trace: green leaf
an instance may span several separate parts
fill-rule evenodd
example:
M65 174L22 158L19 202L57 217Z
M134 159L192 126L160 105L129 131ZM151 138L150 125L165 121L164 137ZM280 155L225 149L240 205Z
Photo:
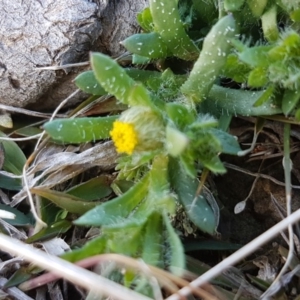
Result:
M153 30L153 21L150 9L151 8L147 7L137 14L137 21L138 23L145 32L148 32Z
M126 73L132 78L136 81L146 84L148 80L150 80L154 78L161 78L161 72L147 70L135 68L125 68Z
M10 172L16 175L21 175L22 173L23 167L26 161L26 158L24 154L17 144L13 141L3 140L2 142L0 138L0 142L2 143L4 150L4 155L5 155L3 167L2 167L5 171ZM0 131L0 137L4 137L7 137L4 133Z
M281 36L281 38L277 44L277 45L273 47L274 48L269 51L269 55L271 59L275 61L279 61L284 60L285 63L286 61L287 56L289 60L293 58L297 59L299 55L300 37L300 36L296 31L290 30L285 32Z
M82 199L69 195L64 192L61 192L43 188L33 188L32 187L31 192L45 198L49 200L61 208L62 208L66 210L71 213L79 214L83 214L92 209L98 205L99 205L99 202L90 202L82 201Z
M225 10L230 12L237 11L242 7L245 1L246 0L224 0L224 6Z
M56 237L63 233L65 233L72 227L72 223L71 222L66 220L61 220L63 221L59 221L47 227L48 228L43 228L42 230L35 234L25 240L25 242L29 244L32 243L40 241L43 241L51 238Z
M184 248L186 252L194 251L209 250L216 251L237 250L243 246L244 245L232 243L226 241L207 239L203 240L199 239L195 241L190 241L184 242Z
M181 21L178 9L178 5L177 1L161 0L162 1L151 0L149 1L150 9L156 31L160 34L164 41L167 45L170 51L172 51L174 55L184 60L193 60L198 57L199 53L199 49L195 45L186 32L182 21Z
M270 42L276 42L279 36L278 24L277 17L277 7L276 5L272 5L261 17L262 27L264 34L265 38Z
M186 126L194 122L195 120L195 113L193 110L189 110L185 105L177 103L167 103L165 107L169 118L172 120L178 129L183 130L184 130Z
M5 219L6 222L14 226L23 226L32 225L32 223L31 218L27 216L23 213L16 209L16 208L8 206L9 205L0 204L0 209L6 211L13 213L16 217L13 219Z
M158 195L158 199L160 196L160 194L164 194L164 193L169 191L168 169L168 163L169 159L167 155L163 154L161 154L156 156L153 160L152 167L150 173L150 187L149 185L150 190L153 194L154 195Z
M218 128L226 132L229 128L233 116L231 115L222 115L219 117L218 124Z
M226 170L223 164L218 156L215 156L209 157L205 155L204 155L200 157L199 158L200 162L207 168L214 173L222 174L226 172Z
M265 68L258 67L254 69L249 73L248 81L248 85L251 87L255 87L257 88L262 87L266 85L268 81L267 73L267 69Z
M96 78L93 71L87 71L82 73L75 78L75 83L79 89L80 88L83 91L90 94L95 95L103 95L107 94L106 90L102 87L96 79Z
M27 137L39 134L43 133L41 132L43 131L39 128L31 126L27 126L19 128L18 129L14 131L14 133L21 136L25 136Z
M260 17L262 15L265 8L267 4L268 0L247 0L248 5L250 8L252 12L255 17Z
M170 191L169 177L168 168L169 157L165 154L160 154L155 157L153 161L152 166L150 173L149 194L147 198L147 203L144 202L140 207L145 207L145 211L153 211L155 210L161 213L164 211L170 214L174 213L175 209L175 203L174 198Z
M210 270L211 268L210 266L204 263L189 256L186 256L187 268L187 270L193 273L201 276L202 275L206 272ZM235 289L239 287L239 282L236 282L232 280L229 280L226 276L221 274L217 277L216 278L211 280L211 283L216 284L227 287L231 289L233 288ZM233 298L228 298L231 299Z
M215 214L212 208L202 194L195 198L196 192L199 184L198 180L190 178L185 172L179 162L174 159L170 159L170 178L172 186L176 193L177 193L178 199L185 209L186 212L191 221L202 231L211 235L215 235L219 220L217 214Z
M222 149L222 153L237 155L238 152L242 150L241 149L236 137L224 131L219 129L211 128L210 131L211 132L214 134L221 143Z
M99 205L82 216L74 222L76 225L80 225L103 226L112 225L120 223L128 218L132 212L139 204L143 200L146 195L148 191L149 175L145 175L143 179L142 179L124 194L118 197L103 204Z
M257 107L262 105L266 102L270 100L270 99L273 95L275 91L275 86L273 85L269 85L266 89L256 101L253 105L253 107Z
M189 129L195 130L199 130L199 128L202 132L203 130L218 126L218 122L216 118L210 115L206 114L207 115L199 114L197 120L191 124L188 128Z
M117 64L117 62L110 58L110 57L100 53L93 53L91 56L91 62L94 72L95 76L98 81L104 88L107 92L115 96L120 101L125 104L135 105L136 101L141 102L141 99L144 95L146 98L143 103L150 104L151 101L146 88L141 84L137 84L127 73L124 69ZM138 97L136 100L134 96Z
M71 119L59 119L45 123L43 127L44 129L54 140L59 141L66 143L81 143L99 140L109 138L109 133L112 128L112 124L119 116L109 116L107 117L81 118Z
M142 260L151 265L163 267L162 262L162 251L163 243L162 236L163 226L162 217L159 212L153 212L149 217L145 226L145 231L143 236L143 240L142 247L143 247L141 256Z
M123 180L122 179L120 180L116 179L111 185L111 187L114 192L117 196L120 196L129 190L134 184L134 182L133 181Z
M95 95L106 95L107 93L97 80L95 76L94 71L90 70L85 72L84 72L79 75L75 78L75 84L82 90L87 93ZM161 77L161 73L159 72L139 69L131 68L128 68L124 69L129 76L133 79L144 83L145 82L151 78L156 77L160 78Z
M41 197L40 200L40 216L43 221L47 224L52 224L64 219L65 219L65 215L64 214L66 211L62 209L55 204L49 200L45 198Z
M300 109L297 109L296 114L295 112L295 117L297 121L300 121Z
M243 83L247 81L248 75L251 69L248 64L245 63L241 61L238 57L236 53L232 53L227 56L226 64L225 62L225 64L221 71L221 75L224 77L231 78L235 81L241 83ZM239 45L235 45L236 41L234 40L233 44L237 47ZM240 46L244 48L244 45Z
M82 248L71 251L64 254L60 257L71 262L75 262L98 254L104 253L106 248L107 241L107 237L102 235L101 235L86 243L84 245Z
M128 101L131 106L135 106L139 105L144 106L142 105L147 106L155 108L152 102L149 94L146 88L140 83L136 83L132 89L131 90L131 94L130 92Z
M250 116L271 115L278 114L282 112L281 108L278 104L278 99L274 98L269 99L263 105L256 107L252 106L261 98L265 91L251 91L241 90L226 88L214 85L210 92L208 99L204 101L201 107L203 111L213 114L219 115L220 114L235 115L239 114L245 116Z
M128 98L132 88L136 82L132 78L128 76L126 72L116 61L112 59L108 56L100 53L92 53L90 58L92 67L96 78L101 85L108 93L113 95L124 104L129 104Z
M118 175L118 179L124 179L128 181L135 180L141 177L143 173L149 170L148 166L148 162L149 164L152 158L153 159L157 153L154 151L145 151L143 152L133 153L133 155L129 156L122 156L118 159L118 163L115 169L120 171Z
M106 203L91 211L94 215L98 217L97 221L97 225L103 225L102 230L107 233L111 233L121 229L132 230L135 228L143 226L153 211L166 212L170 214L174 213L175 209L175 204L174 197L169 190L168 171L167 167L168 163L168 156L164 154L161 155L157 155L154 159L151 170L146 176L149 177L149 182L145 184L145 183L137 189L136 187L146 180L144 178L126 193L119 197ZM119 199L125 197L129 199L127 200L123 201L121 205ZM118 212L117 208L120 206L122 206L122 210ZM93 218L93 214L89 213L90 219ZM129 193L135 195L129 198Z
M234 17L231 15L227 15L218 20L218 21L211 29L204 39L202 50L197 60L193 66L193 68L188 78L181 88L181 92L194 103L199 103L207 98L209 92L222 70L226 63L227 57L230 53L232 46L230 43L230 39L234 38L236 34L236 23Z
M186 149L180 156L180 161L181 163L185 173L192 178L196 178L197 174L197 172L195 166L195 159L193 153L194 152L190 150L192 149Z
M89 201L99 200L110 195L112 193L112 189L110 187L110 181L108 177L109 176L102 175L91 179L91 180L75 186L66 191L67 194L72 195L78 198Z
M299 102L300 96L300 92L297 90L292 90L286 89L283 96L282 103L282 110L283 112L286 116L290 114L297 105Z
M295 10L290 13L290 17L293 22L300 22L300 8L299 8Z
M250 280L251 284L252 283L263 291L265 291L270 287L270 283L266 281L255 276L253 276L249 274L247 274L247 276ZM287 297L282 297L285 298Z
M147 64L151 62L151 58L135 54L133 54L132 57L132 63L138 65L143 65Z
M133 224L128 224L124 226L121 226L113 228L104 228L103 233L108 235L107 244L108 250L115 253L120 253L124 255L131 256L136 256L141 247L143 243L144 236L143 235L143 229L146 219L140 222Z
M160 193L154 194L152 191L147 197L137 208L128 219L123 222L119 222L119 224L115 225L111 225L110 228L114 229L119 228L123 228L127 227L128 228L137 226L141 226L146 223L147 220L152 213L156 211L161 213L165 212L169 214L175 214L175 200L173 195L169 193Z
M226 171L218 156L221 151L222 153L222 147L221 142L212 132L209 128L201 128L201 124L199 121L199 127L195 121L190 127L190 129L187 134L190 139L190 147L192 151L191 153L194 160L198 160L203 166L216 173L225 173Z
M218 18L218 7L216 6L214 1L206 1L192 0L193 6L194 11L195 9L195 15L196 13L199 19L199 20L203 21L206 23L211 24L214 20Z
M145 191L140 191L136 190L135 195L137 200L136 203L127 209L126 205L127 203L124 204L125 210L122 211L123 215L117 211L109 213L105 207L105 203L102 207L106 214L106 217L111 219L102 221L103 224L102 231L109 235L113 235L113 239L109 244L114 251L120 246L120 241L124 236L123 232L119 237L118 231L122 232L126 229L126 239L132 238L132 243L127 245L125 241L121 243L123 248L130 249L134 246L133 243L138 243L139 230L144 226L152 213L157 212L161 213L165 212L172 215L175 211L175 205L174 196L170 193L169 188L167 164L168 164L168 155L159 155L155 157L150 173L149 171L149 183L145 187ZM96 210L100 219L104 213L102 211ZM128 192L135 188L134 186L133 188L118 198L128 196ZM110 201L111 202L117 201L117 199ZM128 237L130 232L131 237Z
M24 282L32 278L34 274L33 275L32 269L32 265L22 266L8 279L4 286L6 288L15 287Z
M244 49L240 54L239 52L239 58L250 66L253 67L258 67L262 68L264 67L268 67L270 63L269 52L274 46L267 45L263 45L263 46L248 47Z
M164 223L166 227L167 233L166 241L168 244L170 249L169 250L169 255L168 259L169 261L168 263L170 271L174 274L178 276L182 276L185 268L185 261L184 250L181 242L173 227L172 226L168 217L166 214L163 215L164 219Z
M127 38L123 41L122 40L122 45L130 52L136 55L153 59L164 58L169 57L170 52L166 44L158 32L151 32L149 33L140 33L132 35Z
M11 178L6 176L2 174L0 174L0 188L1 188L14 191L18 191L22 189L22 183L21 179L15 178Z

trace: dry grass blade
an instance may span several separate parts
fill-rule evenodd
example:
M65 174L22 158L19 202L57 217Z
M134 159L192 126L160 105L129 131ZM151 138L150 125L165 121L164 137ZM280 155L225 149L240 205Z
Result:
M35 70L60 70L72 67L80 67L89 65L91 63L88 61L85 62L75 63L62 65L58 66L39 67L35 68Z
M0 218L7 219L15 219L15 214L12 213L5 210L0 209Z
M16 175L12 173L5 171L1 170L0 173L1 174L10 178L22 178L22 175Z
M26 115L30 115L31 116L44 118L48 119L53 115L51 114L43 113L29 110L22 108L15 107L2 104L0 104L0 109L2 109L6 111L9 111L14 113L18 113ZM61 118L66 117L65 115L61 114L62 115L56 115Z
M41 220L36 209L36 206L30 192L30 188L27 176L27 170L28 168L38 151L37 150L39 145L42 140L43 137L45 132L42 132L42 133L38 135L39 139L36 145L36 149L27 160L23 168L22 176L24 187L22 191L21 190L21 195L23 192L23 195L16 200L12 201L11 204L12 206L17 204L21 201L27 196L29 201L32 213L34 217L37 222L37 226L40 227L47 227L47 224ZM50 120L53 120L55 116L57 116L58 111L74 96L79 92L79 89L78 89L70 95L60 103L60 104L55 110L51 116ZM29 111L21 109L21 110L17 111L23 113L28 113ZM47 139L44 139L43 143L42 141L42 146L46 143ZM22 140L25 140L29 138L27 138L22 138ZM43 116L44 118L43 114L39 114L39 116ZM14 111L16 112L15 108ZM32 138L31 136L30 139Z
M3 272L3 268L4 270L5 268L10 266L11 265L18 263L22 263L23 261L22 259L18 258L13 258L11 259L10 259L6 261L1 262L0 265L0 272Z
M25 240L27 237L27 235L12 225L0 218L0 223L3 228L5 228L5 229L9 234L15 238L22 240Z
M58 184L66 181L72 178L90 168L95 166L99 166L103 168L110 168L115 165L115 160L118 157L112 142L109 141L104 143L100 143L91 148L84 151L78 154L70 152L58 153L52 154L54 155L45 156L34 165L26 175L28 182L28 189L32 188L38 183L38 187L50 188ZM26 188L23 188L20 192L15 195L11 204L13 206L17 205L21 201L28 195ZM41 172L37 177L29 176L38 172Z
M30 297L23 292L19 289L15 287L10 287L12 288L5 289L7 295L10 295L6 298L7 297L3 298L1 297L1 299L11 299L10 296L14 298L12 299L32 300L34 299ZM8 280L6 278L0 277L0 289L2 289ZM1 296L2 296L1 294L0 295Z
M178 293L171 296L165 300L176 300L180 299L180 296L185 296L192 293L190 286L194 287L198 287L203 285L207 283L212 279L217 276L229 267L230 267L237 263L241 260L255 251L260 247L276 236L282 231L286 229L290 224L293 224L300 220L300 210L298 210L286 218L272 227L268 230L256 238L246 245L235 252L235 253L228 257L205 273L189 284L189 287L185 287L181 289Z
M13 122L10 114L6 112L2 112L0 115L0 126L6 128L13 128Z
M132 258L121 255L115 254L104 254L95 256L76 262L76 265L86 268L89 268L98 264L102 262L113 261L117 263L119 268L125 267L141 273L148 278L149 282L154 276L161 286L162 286L171 293L176 293L178 290L177 286L182 287L189 286L189 283L189 282L168 272L153 266L147 265L143 262ZM24 291L30 290L47 283L58 279L62 277L52 273L48 273L35 278L20 285L19 287ZM191 289L194 294L204 299L211 300L216 300L219 299L206 291L200 288L190 286Z
M122 286L107 279L73 264L55 256L50 255L40 250L36 249L32 246L21 242L17 240L4 235L5 234L0 234L0 249L16 256L20 256L34 264L49 271L52 271L61 276L65 279L75 284L100 295L104 294L120 300L150 300L150 298L137 293Z
M1 136L0 141L2 140L11 141L24 141L36 139L40 138L43 135L41 134L35 134L37 135L33 135L28 137L16 138L6 137L2 137Z
M253 182L250 190L246 198L235 205L234 212L236 214L240 213L241 212L245 209L247 202L250 198L254 190L256 184L259 178L257 175ZM260 174L260 171L262 167L264 161L263 159L259 167L258 174Z
M223 163L225 167L238 171L249 175L252 176L260 178L264 178L269 180L280 186L285 186L285 183L278 180L271 176L265 174L253 172L250 171L237 166L226 162ZM300 185L292 185L290 186L294 189L300 189Z

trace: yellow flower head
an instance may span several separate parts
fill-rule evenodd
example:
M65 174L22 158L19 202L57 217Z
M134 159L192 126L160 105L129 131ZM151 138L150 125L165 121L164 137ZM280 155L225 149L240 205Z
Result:
M109 132L111 137L114 142L115 146L118 153L126 153L130 155L133 153L134 149L138 142L137 134L136 132L133 124L127 123L120 121L116 120L113 125L113 129Z
M150 108L143 106L135 106L128 109L121 114L119 120L115 121L113 125L113 129L109 132L115 145L117 152L122 153L126 153L130 155L134 152L139 152L156 150L161 148L164 146L165 136L165 128L161 116L155 112Z

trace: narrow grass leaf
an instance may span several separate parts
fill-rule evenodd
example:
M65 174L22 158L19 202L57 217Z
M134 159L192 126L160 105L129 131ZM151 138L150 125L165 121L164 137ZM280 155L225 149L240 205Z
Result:
M11 276L5 284L4 287L6 288L15 287L20 284L32 278L34 274L30 271L32 271L32 266L22 266Z
M5 219L6 222L14 226L25 226L32 225L32 222L29 216L27 216L23 213L15 208L8 206L9 205L0 204L0 210L3 210L14 214L16 218L12 219Z
M106 236L101 235L86 243L80 249L76 249L72 251L65 253L60 257L71 262L75 262L95 255L100 254L105 252L106 246L107 241Z
M0 138L0 140L3 146L4 150L4 154L5 158L4 159L4 163L2 167L5 171L10 172L16 175L21 175L23 167L26 161L26 158L24 154L17 144L13 141L3 140L2 142ZM5 137L7 137L4 133L0 131L0 137Z
M132 187L127 192L120 196L114 199L103 204L99 205L85 214L75 221L75 225L82 225L101 226L117 224L127 219L132 212L139 204L143 200L146 195L148 191L149 175L145 175L143 179Z
M85 182L75 186L66 191L67 194L72 195L83 200L90 201L98 200L108 196L112 193L112 189L110 187L110 181L108 176L102 175L91 179L91 180Z
M80 215L85 213L100 204L99 202L90 202L82 201L82 199L69 195L64 192L61 192L43 188L33 188L32 187L31 192L45 198L49 200L61 208L65 209L66 210L71 213L80 214Z
M72 223L71 222L66 220L61 220L63 221L59 221L43 229L37 233L36 233L24 241L29 244L32 243L40 241L43 241L57 236L63 233L65 233L72 227Z

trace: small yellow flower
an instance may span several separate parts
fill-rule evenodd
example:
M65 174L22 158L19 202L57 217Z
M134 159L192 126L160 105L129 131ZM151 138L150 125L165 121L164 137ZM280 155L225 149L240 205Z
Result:
M110 136L111 136L113 141L114 141L115 146L118 153L126 153L130 155L132 154L138 142L137 134L136 132L133 124L123 122L116 120L113 124L113 128L110 132Z
M126 153L130 156L133 152L137 153L147 151L151 151L160 149L164 147L165 135L165 128L162 117L159 114L148 107L142 106L134 106L124 111L120 116L118 120L114 122L113 129L109 132L115 145L117 152L122 153Z

